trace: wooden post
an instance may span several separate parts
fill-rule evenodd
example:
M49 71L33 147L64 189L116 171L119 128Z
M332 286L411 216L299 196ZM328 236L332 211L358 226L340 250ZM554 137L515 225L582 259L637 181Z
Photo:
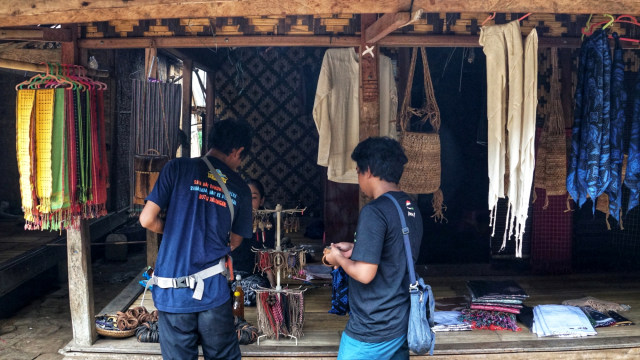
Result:
M79 229L67 229L67 236L68 278L69 288L69 296L73 335L73 339L77 345L85 346L89 346L93 344L97 338L94 319L94 307L90 244L90 238L87 220L78 220L80 224Z
M360 59L360 137L361 141L369 137L379 135L379 99L378 76L378 65L379 52L377 44L366 44L365 37L366 30L370 25L376 21L376 14L361 14L361 30ZM366 51L372 47L374 47L372 51Z
M145 79L151 78L156 79L158 72L158 65L157 48L145 48L145 71L144 75Z
M193 64L191 59L183 59L182 88L182 117L181 128L186 136L186 144L183 144L180 157L191 157L190 151L191 127L191 121L192 85L192 76Z
M361 39L359 55L360 61L360 89L359 93L360 105L360 119L359 134L360 142L370 137L379 135L379 118L380 114L379 95L378 66L379 52L377 44L366 44L366 29L376 21L376 14L361 14ZM360 190L359 203L361 209L369 200Z
M84 346L91 346L97 338L94 319L94 307L90 244L91 241L87 221L78 219L80 228L67 230L67 251L69 298L74 343ZM62 43L62 62L66 64L77 64L78 60L77 40L78 34L78 26L73 23L70 27L72 41Z
M205 107L206 115L202 123L202 156L208 151L207 141L209 132L209 128L213 125L215 117L215 101L216 97L215 84L215 72L210 71L206 73L206 91L205 100L206 102Z
M146 236L147 258L147 265L155 269L155 265L158 253L159 245L159 237L160 235L150 230L146 230Z
M79 55L77 38L78 40L78 25L72 24L65 27L69 29L71 33L71 41L67 42L61 42L61 49L62 52L61 57L61 62L64 64L69 64L76 65L78 62L78 57Z

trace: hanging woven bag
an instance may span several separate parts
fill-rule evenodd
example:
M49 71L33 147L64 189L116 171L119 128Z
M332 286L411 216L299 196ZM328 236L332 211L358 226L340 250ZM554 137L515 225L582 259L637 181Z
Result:
M558 79L558 61L557 48L552 48L551 51L552 74L550 88L550 94L551 100L548 112L548 116L544 124L540 137L536 159L535 178L534 184L535 188L545 189L546 193L543 209L547 209L549 203L548 196L561 196L567 194L566 180L567 156L567 137L564 126L564 117L561 104L560 83Z
M160 172L169 159L168 155L161 155L156 149L149 149L144 155L134 154L134 192L133 203L137 205L145 205L145 199L149 194L153 188L159 176Z
M441 170L441 161L440 156L441 150L439 132L441 122L439 109L436 101L428 64L425 48L420 48L422 59L424 79L424 88L426 97L424 105L420 108L411 108L411 92L417 56L417 48L413 48L412 55L403 102L398 116L401 126L400 142L408 159L400 183L400 188L407 193L418 194L428 194L433 193L433 199L434 217L436 221L444 219L443 211L447 209L443 204L443 195L440 188ZM420 118L420 125L428 121L433 129L430 133L411 131L411 119L414 115Z

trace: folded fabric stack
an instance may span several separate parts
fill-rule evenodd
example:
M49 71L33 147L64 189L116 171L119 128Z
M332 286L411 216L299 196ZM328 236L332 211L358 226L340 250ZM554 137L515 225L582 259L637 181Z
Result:
M595 335L597 334L588 317L579 307L564 305L539 305L534 308L534 322L532 331L540 337L552 336L563 337L581 337Z
M473 280L467 282L467 286L470 292L471 299L470 310L463 311L463 316L467 322L471 322L474 328L495 330L506 329L517 331L521 330L516 323L515 315L520 313L523 306L522 303L528 296L522 287L513 280L497 281Z
M562 302L563 305L580 306L578 307L588 306L600 312L605 313L609 311L622 312L630 310L631 306L624 304L620 304L615 302L604 300L599 299L591 296L586 297L577 299L566 300Z
M522 307L522 303L528 296L522 287L513 280L497 281L474 280L467 282L467 286L470 292L471 298L471 303L470 308L474 310L484 310L505 312L515 314L519 314Z
M588 318L593 327L604 327L611 326L615 324L615 320L610 316L596 310L589 306L585 306L581 308Z
M462 313L459 311L435 311L434 314L434 320L435 326L431 329L436 332L442 332L461 331L472 330L471 324L464 322L461 318Z
M466 309L461 311L463 321L470 324L472 329L493 330L493 331L500 330L504 330L521 331L521 328L517 324L515 314L511 313L495 311L477 310Z
M615 302L604 300L589 296L583 298L567 300L563 301L562 304L580 307L585 313L594 327L616 326L635 325L630 320L620 315L618 312L627 311L631 308L629 305L621 304Z

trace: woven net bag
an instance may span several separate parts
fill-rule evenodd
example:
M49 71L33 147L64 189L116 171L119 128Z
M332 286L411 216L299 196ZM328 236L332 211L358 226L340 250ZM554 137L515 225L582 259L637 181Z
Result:
M546 195L544 209L548 207L548 196L561 196L567 194L566 181L567 169L567 138L564 127L564 119L560 99L560 84L558 80L558 65L557 48L551 48L551 54L552 70L550 95L551 99L549 110L549 115L543 127L538 147L536 159L536 166L534 176L534 184L535 188L545 189Z
M434 217L436 221L444 219L443 212L446 208L443 204L443 195L440 189L441 169L439 128L441 122L439 109L436 101L430 74L425 48L420 48L422 59L426 100L422 108L411 108L411 92L417 56L417 48L413 49L403 103L400 110L399 117L401 128L400 142L408 159L400 183L400 188L407 193L420 194L426 194L433 193ZM430 133L414 132L410 131L412 115L420 118L420 123L424 125L428 120L434 130Z

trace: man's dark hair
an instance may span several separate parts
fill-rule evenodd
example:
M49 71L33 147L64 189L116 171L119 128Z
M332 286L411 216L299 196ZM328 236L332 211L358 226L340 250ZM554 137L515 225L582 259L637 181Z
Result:
M399 142L387 137L371 137L358 144L351 155L351 157L356 163L361 174L365 173L369 169L372 175L388 182L398 184L403 173L404 167L408 160Z
M207 141L208 149L215 149L227 155L229 155L234 149L238 149L244 146L244 151L240 154L242 159L250 152L252 141L253 131L250 125L247 121L238 119L225 119L214 123L210 130Z

